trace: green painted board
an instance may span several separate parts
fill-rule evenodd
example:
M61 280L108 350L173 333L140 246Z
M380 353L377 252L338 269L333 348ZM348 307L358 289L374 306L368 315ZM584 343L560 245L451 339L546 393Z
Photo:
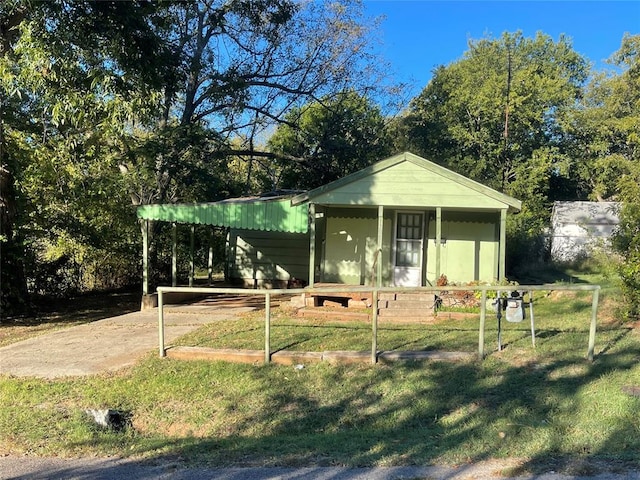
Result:
M138 207L137 212L138 218L149 220L193 224L200 224L226 227L249 230L275 231L297 233L306 233L308 228L308 204L292 206L289 199L278 200L228 201L211 203L191 204L146 205Z

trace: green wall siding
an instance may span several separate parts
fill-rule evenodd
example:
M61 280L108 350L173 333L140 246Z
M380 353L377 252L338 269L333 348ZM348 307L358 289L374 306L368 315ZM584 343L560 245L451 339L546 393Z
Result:
M318 220L318 243L316 252L318 269L317 281L353 285L370 285L375 282L374 261L377 244L377 211L370 209L341 209L333 208L325 210L323 218ZM309 235L242 230L231 232L229 239L230 279L248 285L283 284L294 278L308 280ZM496 225L497 215L456 212L443 212L442 235L446 242L441 249L441 272L451 282L493 281L497 278L498 244ZM383 241L383 252L378 260L383 262L383 285L392 285L393 239L395 210L387 209L384 216ZM436 279L435 216L433 211L425 211L428 220L425 235L425 261L423 267L423 279L435 285Z
M431 207L478 209L499 209L504 207L504 203L432 171L427 170L411 162L403 162L392 166L374 175L364 177L340 187L318 195L313 199L314 203L323 204L366 205L380 205L400 207Z
M375 281L374 260L377 247L377 211L355 210L350 211L346 210L341 214L350 216L333 216L329 211L326 220L326 238L323 247L323 256L321 282L342 283L352 285L372 285ZM385 215L383 234L383 249L381 257L377 260L383 262L383 284L389 284L390 239L391 235L392 221ZM333 210L333 215L337 214L337 210Z
M277 283L282 284L294 278L306 281L308 279L309 239L308 234L298 234L278 232L266 232L251 230L232 230L229 235L229 278L234 281L243 283L247 285L256 285Z
M441 274L445 274L450 282L460 282L481 281L488 282L497 280L498 252L498 239L496 229L496 216L481 215L450 213L448 216L445 211L442 222L442 237L447 242L441 246ZM429 238L427 246L427 279L435 284L436 279L435 264L436 255L435 240L435 220L432 219L429 224L428 234Z
M374 256L377 245L377 220L374 216L375 212L363 209L347 209L343 211L334 208L327 211L325 241L320 254L322 259L320 281L356 285L371 285ZM498 241L495 222L497 215L485 214L446 212L443 214L442 237L448 240L441 248L441 272L452 282L494 281L497 277ZM385 210L383 234L383 250L381 258L383 265L383 285L392 285L393 257L393 238L395 215L395 210ZM435 219L433 212L425 211L429 220L425 234L425 243L426 253L423 268L423 285L427 281L435 285L436 277Z

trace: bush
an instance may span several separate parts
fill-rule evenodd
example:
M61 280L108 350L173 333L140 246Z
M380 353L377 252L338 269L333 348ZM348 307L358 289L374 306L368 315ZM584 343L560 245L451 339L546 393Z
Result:
M628 318L640 318L640 205L633 203L625 203L621 211L619 227L613 237L612 244L615 250L620 253L622 260L619 266L618 271L622 283L621 287L624 303L624 315Z

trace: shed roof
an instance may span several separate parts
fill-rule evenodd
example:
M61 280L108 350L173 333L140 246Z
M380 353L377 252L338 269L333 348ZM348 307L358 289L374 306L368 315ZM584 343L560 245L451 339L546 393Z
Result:
M145 205L137 207L137 216L142 219L159 221L229 227L239 229L286 232L295 233L306 233L308 228L308 209L306 204L291 206L291 194L275 195L270 196L248 197L231 199L215 202L192 204L163 204Z
M308 202L330 205L376 205L422 207L426 206L456 209L493 210L506 208L512 211L520 211L521 201L501 193L466 177L409 152L404 152L330 183L294 197L291 204L296 205Z
M554 226L575 224L576 225L617 225L619 221L620 202L599 202L577 201L555 201L553 207L552 222Z

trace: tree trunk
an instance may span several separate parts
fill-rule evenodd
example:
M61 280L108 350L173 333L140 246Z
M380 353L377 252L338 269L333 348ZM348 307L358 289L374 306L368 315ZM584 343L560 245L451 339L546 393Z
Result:
M6 322L8 314L23 311L28 305L28 293L24 268L24 249L21 241L15 233L16 210L16 197L13 176L4 163L0 167L0 296L0 322ZM1 130L0 126L0 155L4 155L4 149L2 145Z
M24 247L19 237L16 233L17 207L17 197L15 187L15 181L10 164L5 135L4 115L5 101L4 92L0 92L0 323L5 322L9 313L24 310L28 305L28 292L24 268ZM12 43L19 34L17 27L26 16L28 10L26 5L16 9L8 16L1 19L0 24L0 54L5 56L12 54Z

